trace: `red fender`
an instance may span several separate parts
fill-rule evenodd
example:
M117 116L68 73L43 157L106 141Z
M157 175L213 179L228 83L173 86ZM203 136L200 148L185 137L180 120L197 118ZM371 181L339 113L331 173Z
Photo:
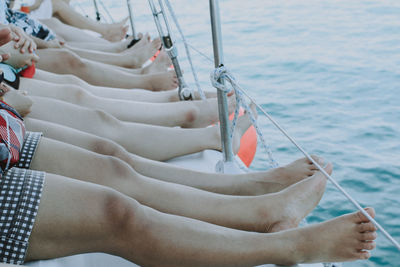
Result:
M239 151L237 155L248 168L251 164L255 156L257 147L257 134L255 129L252 125L245 133L242 137L241 140L240 147ZM244 110L241 108L239 111L239 116L241 116L244 114ZM230 120L233 120L234 114L233 112L229 117Z

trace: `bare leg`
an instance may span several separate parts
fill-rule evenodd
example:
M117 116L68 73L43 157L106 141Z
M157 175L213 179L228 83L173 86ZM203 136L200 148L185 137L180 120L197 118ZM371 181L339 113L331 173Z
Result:
M164 90L170 90L176 88L178 84L176 76L173 71L162 73L135 75L117 69L111 65L95 62L81 58L71 51L64 49L39 49L37 52L41 59L38 63L38 68L61 74L72 74L81 78L91 84L102 86L124 88L141 88L155 91Z
M89 49L100 51L113 53L117 53L121 52L125 50L129 44L131 40L130 39L126 39L126 40L120 42L112 43L102 43L90 42L86 42L68 41L67 44L73 47L85 49L91 48Z
M263 232L268 232L281 230L294 227L317 205L324 191L326 180L319 172L313 176L276 193L254 197L240 197L216 194L194 188L148 178L137 173L127 164L119 159L91 152L78 147L43 137L36 151L31 167L34 169L76 178L85 181L103 185L113 188L120 192L137 200L141 203L163 212L193 218L228 227L244 230ZM325 169L331 173L331 164Z
M128 152L122 147L113 141L61 125L30 118L25 118L25 124L28 130L43 132L46 137L83 148L87 150L105 155L116 157L126 162L138 172L145 176L173 183L181 184L216 193L232 195L258 195L275 192L279 191L314 174L317 168L307 159L300 159L286 166L262 172L252 172L244 174L229 175L194 171L173 166L173 165L143 158ZM322 166L323 164L320 158L313 156Z
M80 29L65 24L55 18L51 18L49 19L44 19L40 20L41 22L45 24L50 28L59 36L60 36L68 42L68 41L79 42L85 42L105 44L111 44L110 42L100 37L97 37L90 34Z
M177 90L162 91L158 92L154 92L142 89L128 90L115 88L94 86L89 84L81 79L73 75L64 74L57 74L38 69L37 70L34 79L41 80L58 84L77 85L85 89L98 96L116 99L130 100L142 102L152 102L156 103L175 102L179 101L178 93ZM207 98L216 98L216 92L206 91L205 93ZM197 92L195 92L195 99L199 100L201 99Z
M52 122L58 123L103 137L108 138L118 143L131 152L149 158L159 160L164 160L182 155L193 153L207 149L215 149L220 150L221 146L219 138L219 130L217 126L205 128L191 129L172 128L125 122L119 121L112 116L102 111L93 110L53 99L40 97L32 96L33 102L32 111L28 116L32 118L36 118ZM242 123L238 123L237 131L234 136L234 150L237 151L240 145L240 140L241 136L251 124L246 118Z
M217 99L208 99L203 101L199 101L162 103L146 103L134 101L119 100L100 97L94 95L78 86L64 85L60 85L36 80L21 78L20 88L28 91L30 95L54 98L85 107L102 110L109 113L119 119L125 121L165 126L179 126L191 128L208 126L218 121L217 106ZM233 107L234 96L230 96L230 112L233 112L234 106Z
M122 67L127 68L141 68L143 64L153 56L160 47L161 43L160 39L156 39L149 43L146 38L142 38L135 46L120 53L101 52L99 51L79 48L68 45L64 46L74 52L80 56L86 59L103 63Z
M157 92L153 92L148 90L142 89L129 90L111 87L103 87L91 85L83 80L73 75L65 74L57 74L43 70L37 69L34 79L41 80L54 83L68 85L77 85L100 97L104 97L116 99L130 100L134 101L145 102L152 102L157 103L174 102L179 101L178 94L176 90L163 91ZM215 93L211 93L206 94L211 97L216 97Z
M52 258L82 253L99 251L120 256L137 264L149 266L225 266L244 265L253 266L266 263L289 264L307 261L315 262L330 261L344 261L369 258L369 253L360 249L373 249L374 243L366 243L365 240L375 240L375 235L374 228L358 213L343 216L327 222L304 228L270 234L262 234L233 230L182 217L161 213L142 205L132 199L107 188L54 175L48 174L46 179L38 214L29 243L27 261ZM331 242L322 242L327 239Z
M127 18L122 21L118 23L110 24L105 24L99 23L78 13L66 3L62 0L52 0L53 6L53 15L61 19L65 23L78 28L91 30L100 34L106 39L110 41L118 41L122 40L125 36L128 30L128 26L123 26L127 23Z

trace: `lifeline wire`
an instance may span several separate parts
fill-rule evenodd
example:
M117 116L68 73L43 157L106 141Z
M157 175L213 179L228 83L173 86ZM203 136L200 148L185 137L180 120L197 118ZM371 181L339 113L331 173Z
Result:
M395 247L400 251L400 245L381 225L364 210L356 200L352 197L323 169L304 149L284 130L265 110L251 97L239 86L236 87L242 93L249 98L251 102L255 104L260 110L279 130L299 149L321 172L327 179L331 181L338 190L367 218L381 231L388 240L392 242Z
M250 96L236 83L234 78L230 77L230 81L234 87L236 87L235 91L239 92L249 98L252 103L272 122L292 143L295 146L315 165L328 180L332 182L335 187L358 209L361 213L373 223L396 248L400 251L400 245L383 227L362 208L359 203L344 190L321 166L300 146L269 114ZM203 56L209 60L210 58L196 49L193 49ZM211 72L211 80L214 84L214 77L212 76L218 75ZM221 86L220 90L229 91L226 87ZM222 70L216 69L215 73L216 72L223 72ZM252 114L250 107L249 110L250 114ZM185 47L188 45L185 41ZM255 127L258 133L258 127ZM235 117L237 111L235 109ZM241 100L242 104L245 102ZM266 144L263 144L266 147ZM193 46L190 47L194 48Z

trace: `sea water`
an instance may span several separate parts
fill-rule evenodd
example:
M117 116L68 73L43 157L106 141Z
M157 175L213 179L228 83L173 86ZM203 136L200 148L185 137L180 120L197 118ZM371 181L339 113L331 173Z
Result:
M377 213L376 220L400 242L400 27L400 1L363 1L359 0L343 1L330 0L262 1L220 0L225 65L232 71L239 82L309 153L320 155L334 164L333 176L361 205L374 207ZM193 1L171 0L188 42L212 59L212 48L208 1ZM325 195L318 206L307 219L309 223L321 222L355 210L353 206L329 183ZM303 156L267 120L259 115L259 123L277 161L283 165ZM378 238L377 245L369 261L359 261L345 264L345 266L400 266L400 253L381 234ZM147 1L133 0L132 5L137 31L150 33L153 37L157 34ZM192 50L193 59L203 88L210 91L209 73L214 64ZM114 20L119 20L128 14L124 1L103 0ZM174 27L173 36L178 42L179 57L185 71L185 78L190 85L195 87L181 41ZM254 171L268 168L267 159L261 145L251 167ZM91 1L74 2L77 10L86 12L89 16L94 17ZM104 20L110 20L100 5L100 10Z

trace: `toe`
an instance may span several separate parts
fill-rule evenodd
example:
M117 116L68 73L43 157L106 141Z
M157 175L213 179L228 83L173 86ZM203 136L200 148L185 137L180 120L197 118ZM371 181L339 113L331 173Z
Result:
M357 231L361 233L369 231L376 231L377 229L375 225L373 223L369 222L367 223L362 223L357 225Z
M316 172L311 170L309 171L305 174L309 177L314 175L315 173Z
M376 242L372 241L368 241L370 242L361 242L360 247L361 250L373 250L376 246Z
M359 239L359 240L366 241L375 240L377 237L377 233L375 232L364 232L366 233L361 233Z
M369 259L371 255L370 252L366 251L362 251L358 252L358 259L364 260Z
M354 222L359 223L365 222L369 222L368 218L365 217L361 212L362 211L357 211L359 212L354 213ZM375 216L375 212L373 208L365 208L365 211L373 218Z
M313 154L309 156L311 157L311 158L318 163L319 163L320 159L321 160L323 159L314 154ZM309 164L313 164L312 161L307 158L305 158L308 163Z

